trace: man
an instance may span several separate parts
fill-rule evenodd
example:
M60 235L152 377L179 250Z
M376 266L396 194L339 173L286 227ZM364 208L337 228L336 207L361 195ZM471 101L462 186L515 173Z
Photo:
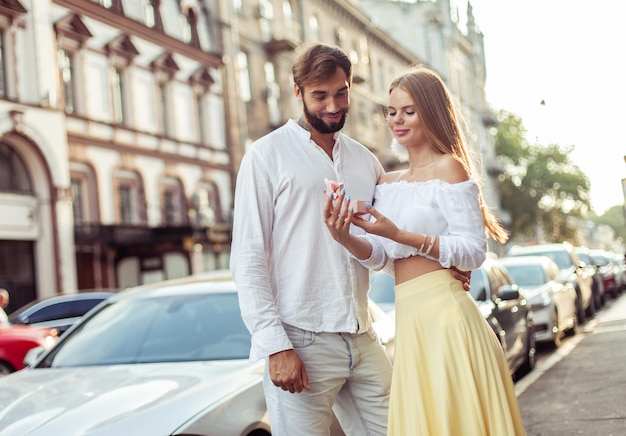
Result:
M10 301L8 292L5 288L0 288L0 327L9 327L10 325L7 314L6 314L5 310L8 305Z
M346 435L385 435L392 366L372 327L368 314L369 271L332 239L322 219L326 179L342 183L346 193L353 199L372 201L375 186L383 170L379 160L361 144L341 133L349 109L352 66L348 56L340 48L323 44L313 44L301 53L293 65L294 91L303 108L303 114L297 122L293 120L253 143L242 160L236 187L231 267L238 289L242 316L252 335L251 361L266 359L264 386L272 433L278 436L317 435L328 434L332 419L331 407Z
M293 67L294 93L303 106L303 114L297 122L293 120L255 142L244 156L237 178L231 266L238 287L242 316L252 334L251 360L267 359L264 387L272 430L275 435L298 435L329 434L333 409L344 431L350 435L386 435L388 400L392 367L371 325L368 315L369 272L331 238L322 220L325 179L340 181L354 199L372 200L375 183L383 172L382 164L364 146L340 133L348 113L352 70L350 59L337 47L317 44L310 47L299 56Z

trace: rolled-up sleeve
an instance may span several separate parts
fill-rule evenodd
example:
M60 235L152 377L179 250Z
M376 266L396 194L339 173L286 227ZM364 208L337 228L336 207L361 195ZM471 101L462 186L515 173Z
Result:
M244 156L238 174L236 187L230 267L237 286L242 318L252 336L252 344L249 361L255 361L277 352L293 348L282 325L269 278L268 255L271 249L271 231L273 224L273 211L272 186L270 174L261 158L251 148Z
M476 182L469 181L461 183L446 185L442 185L442 190L437 199L438 205L448 225L449 234L439 236L439 261L443 267L449 268L453 266L464 271L469 271L479 267L485 261L487 250L487 243L484 222L479 200L479 191Z

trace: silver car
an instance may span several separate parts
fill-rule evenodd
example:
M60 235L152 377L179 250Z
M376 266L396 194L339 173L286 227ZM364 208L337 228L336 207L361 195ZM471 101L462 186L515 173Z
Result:
M226 435L259 436L271 434L262 386L263 362L250 364L248 360L251 338L240 316L236 288L229 274L186 278L133 288L114 295L67 331L54 347L37 358L30 367L0 379L0 435L26 434L33 436L68 434L111 435ZM386 333L394 330L386 325Z
M509 272L516 284L522 287L525 296L531 304L534 316L534 332L536 341L550 344L555 348L560 346L563 337L568 334L576 334L578 323L576 313L576 292L573 285L567 281L562 281L558 279L560 272L556 263L546 256L520 256L522 257L499 258L500 262Z

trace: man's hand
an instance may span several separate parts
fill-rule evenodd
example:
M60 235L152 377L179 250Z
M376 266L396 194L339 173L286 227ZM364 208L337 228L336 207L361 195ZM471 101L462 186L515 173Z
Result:
M309 384L308 377L304 364L294 350L290 349L273 354L269 356L269 372L270 378L275 386L291 393L300 393L303 389L310 390L311 388Z
M454 278L462 282L465 291L469 291L470 289L470 285L471 271L461 271L459 270L455 267L451 267L452 274Z

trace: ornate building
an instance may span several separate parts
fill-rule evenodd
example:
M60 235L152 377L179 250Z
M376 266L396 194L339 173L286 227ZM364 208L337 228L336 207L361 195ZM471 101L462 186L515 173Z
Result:
M119 288L188 274L192 271L226 266L226 248L230 240L229 213L232 207L232 164L226 136L222 64L218 39L206 3L193 0L4 0L0 2L0 206L0 284L10 290L13 309L37 297L89 288Z
M495 193L497 169L489 127L492 120L484 99L485 70L481 35L469 19L467 32L461 32L447 0L407 2L360 0L0 0L0 285L12 292L10 311L35 298L93 288L121 288L228 266L234 182L241 157L250 143L300 113L291 78L291 64L301 44L318 41L339 45L350 55L354 65L351 113L343 131L376 152L388 169L397 165L388 148L391 138L383 116L389 81L409 65L425 62L435 68L446 80L470 124L470 143L483 158L488 176L487 195Z

